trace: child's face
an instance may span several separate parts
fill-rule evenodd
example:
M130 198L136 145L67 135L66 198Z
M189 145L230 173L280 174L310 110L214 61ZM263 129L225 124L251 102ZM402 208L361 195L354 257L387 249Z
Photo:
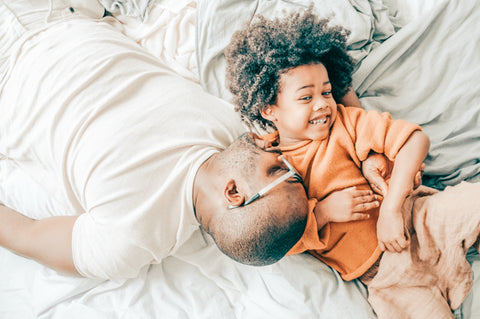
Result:
M327 138L331 127L336 119L337 109L337 105L331 93L331 86L327 71L323 64L311 64L307 65L302 65L292 69L280 76L280 91L277 96L277 101L275 105L269 106L266 110L262 112L262 116L274 123L279 132L280 138L280 146L286 146L304 140L321 140Z

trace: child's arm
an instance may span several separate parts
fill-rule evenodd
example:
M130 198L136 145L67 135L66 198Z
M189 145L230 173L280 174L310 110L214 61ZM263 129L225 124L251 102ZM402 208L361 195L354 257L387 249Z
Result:
M10 250L15 253L25 257L33 259L49 267L64 273L78 274L73 263L72 250L72 230L77 216L60 216L48 218L41 220L35 220L27 217L7 207L0 205L0 246Z
M397 155L394 163L388 190L380 207L380 213L377 225L377 232L380 249L383 251L399 252L408 246L409 242L405 235L403 217L401 213L401 208L405 198L412 192L415 177L421 166L428 152L430 142L428 136L420 131L415 131L400 150Z

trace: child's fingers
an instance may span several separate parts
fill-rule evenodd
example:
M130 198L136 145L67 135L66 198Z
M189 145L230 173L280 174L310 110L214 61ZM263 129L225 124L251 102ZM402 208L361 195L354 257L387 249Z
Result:
M376 208L380 206L379 196L375 194L374 194L370 191L366 192L368 193L362 193L365 195L358 196L353 199L353 207L352 212L361 212Z
M379 243L379 245L382 250L382 251L386 251L394 253L396 252L400 252L401 250L400 246L395 242L397 241L393 241L391 242ZM384 249L381 248L383 245Z
M394 253L399 253L405 249L409 244L409 240L408 240L404 238L403 239L393 240L393 241L382 243L384 242L379 242L379 246L382 251L388 251Z
M422 179L425 167L425 163L422 163L420 166L419 171L415 174L414 181L414 189L418 188L422 183Z
M352 213L359 213L363 212L379 207L379 205L380 205L378 201L368 201L366 202L362 202L355 205L352 210Z
M356 196L355 195L353 200L357 203L369 202L378 201L380 198L380 196L369 191L369 193L365 193L361 195Z
M409 240L403 236L401 237L403 238L397 241L399 246L400 246L401 250L402 250L409 246Z
M387 192L388 190L388 186L384 179L377 179L379 180L374 180L376 181L370 184L370 185L375 192L384 196Z
M370 218L370 214L362 213L353 213L351 216L351 221L355 221L368 219Z
M350 191L354 197L364 196L368 195L372 195L373 193L371 190L367 189L362 189L360 190L355 186L351 187L345 189L349 191Z
M381 251L386 251L386 248L383 242L379 241L379 247Z
M366 196L370 196L370 198L374 198L371 196L375 196L374 199L374 200L378 200L382 198L384 196L375 193L371 190L367 189L359 190L356 189L356 187L351 187L346 189L351 191L349 192L352 192L352 196L358 198L360 198Z

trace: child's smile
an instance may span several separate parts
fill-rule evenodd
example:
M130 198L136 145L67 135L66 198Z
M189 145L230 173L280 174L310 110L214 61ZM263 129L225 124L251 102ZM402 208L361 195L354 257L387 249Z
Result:
M289 70L280 76L280 91L277 95L277 101L275 105L271 105L262 113L263 117L273 122L278 130L280 138L279 146L284 146L293 144L303 140L321 140L327 138L331 127L335 121L337 110L337 106L331 92L331 86L326 68L321 63L315 64L302 65Z
M310 120L309 121L310 124L315 125L323 125L330 124L329 121L331 117L331 112L330 114L329 110L325 110L325 113L319 114L318 114L313 118ZM330 125L329 126L330 128Z
M315 119L308 122L311 124L326 124L327 120L328 120L328 116L324 117L326 118L320 119Z

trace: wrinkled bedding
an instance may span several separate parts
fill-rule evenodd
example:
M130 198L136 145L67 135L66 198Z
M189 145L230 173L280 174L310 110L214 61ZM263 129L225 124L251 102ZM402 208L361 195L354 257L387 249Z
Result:
M198 72L196 56L195 26L196 20L196 9L197 3L193 0L164 0L155 2L141 3L144 9L150 8L148 14L139 19L132 13L119 15L115 18L118 22L116 25L123 33L133 39L143 47L166 63L172 70L184 77L198 83Z
M366 58L354 76L354 86L365 108L391 112L394 117L401 118L420 124L432 141L426 163L424 184L441 189L448 185L454 185L464 180L475 182L480 181L480 82L478 76L480 69L480 30L477 25L480 18L480 2L473 0L464 1L441 1L431 12L407 25Z

